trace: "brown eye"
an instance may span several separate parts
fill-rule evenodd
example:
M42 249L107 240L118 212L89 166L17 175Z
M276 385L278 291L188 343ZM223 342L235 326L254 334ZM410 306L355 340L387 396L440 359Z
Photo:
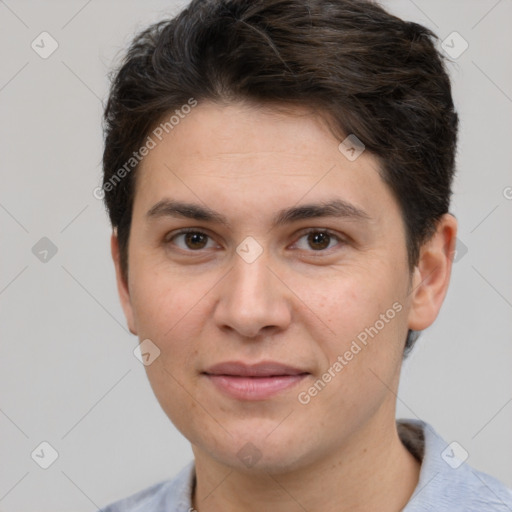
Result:
M327 230L318 229L314 229L303 234L295 245L298 248L302 250L309 251L321 252L334 247L337 243L343 245L343 239ZM305 243L302 241L305 240Z
M185 251L198 251L203 249L208 248L207 245L211 238L206 234L200 231L186 230L178 233L168 239L167 243L171 243L175 245L181 249ZM177 242L181 240L180 244Z
M190 232L185 234L185 242L188 248L195 249L202 249L205 247L207 240L207 235L199 232Z
M320 250L324 249L329 246L330 239L330 235L324 232L314 232L308 234L308 242L311 248L315 250Z

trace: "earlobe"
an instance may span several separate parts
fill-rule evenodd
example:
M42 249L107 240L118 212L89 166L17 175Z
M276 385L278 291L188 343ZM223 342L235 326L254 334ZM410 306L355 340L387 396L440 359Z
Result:
M116 231L113 231L111 238L111 252L115 268L117 287L120 300L127 322L128 328L132 334L137 335L137 330L135 325L133 309L131 302L130 293L128 283L124 278L121 267L120 258L119 242Z
M411 294L411 303L408 320L409 329L420 331L430 326L436 318L442 305L448 289L455 250L457 227L457 221L451 214L445 214L438 222L436 231L432 237L421 247L419 260L413 275Z

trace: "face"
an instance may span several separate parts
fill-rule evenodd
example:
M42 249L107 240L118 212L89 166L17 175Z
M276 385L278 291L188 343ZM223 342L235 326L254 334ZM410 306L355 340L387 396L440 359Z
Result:
M161 353L146 369L151 386L165 413L191 443L195 452L235 468L248 469L247 455L258 461L256 468L285 470L304 466L348 445L357 434L394 423L394 396L389 390L397 387L404 343L408 328L413 326L416 306L413 299L403 223L399 206L378 172L378 162L366 150L352 162L338 148L339 142L320 120L300 110L286 114L240 104L225 106L202 102L148 153L138 170L129 247L129 271L127 284L120 276L115 236L112 240L121 300L132 332L156 345ZM240 363L219 368L220 363Z

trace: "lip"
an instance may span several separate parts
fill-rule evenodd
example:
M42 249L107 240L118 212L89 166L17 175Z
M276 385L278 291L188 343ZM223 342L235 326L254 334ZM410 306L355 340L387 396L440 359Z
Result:
M229 361L217 364L206 369L204 373L215 375L224 375L242 377L265 377L289 375L297 375L308 372L302 369L297 368L274 361L264 361L257 363L250 364L239 361Z
M231 361L215 365L202 372L215 387L219 390L230 397L242 400L265 400L294 386L310 373L304 370L272 361L265 361L254 364L248 364L236 361Z

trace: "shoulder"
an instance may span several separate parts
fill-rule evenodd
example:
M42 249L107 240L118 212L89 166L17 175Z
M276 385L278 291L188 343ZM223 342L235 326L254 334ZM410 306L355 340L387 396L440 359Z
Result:
M435 506L437 511L464 512L508 512L512 512L512 491L494 477L479 471L464 463L456 472L445 471L434 475L430 484L433 491L432 498L429 503L424 505ZM433 510L430 508L418 508L418 512L422 510Z
M163 498L167 493L171 481L167 480L154 485L113 503L101 509L101 512L136 512L145 510L153 512L159 512L158 506L160 505Z
M423 449L419 482L416 489L403 512L424 512L434 510L438 512L446 511L456 512L512 512L512 491L497 479L470 466L466 463L469 453L457 442L447 442L427 423L417 420L407 420L408 424L421 433Z
M171 480L166 480L153 485L130 496L110 504L108 506L101 508L99 512L188 512L191 507L191 491L195 476L195 466L193 461L186 466Z
M507 488L502 482L487 474L476 470L466 465L468 485L464 487L460 486L461 491L467 490L470 499L470 503L472 507L471 511L481 511L481 510L501 512L512 512L512 489Z

